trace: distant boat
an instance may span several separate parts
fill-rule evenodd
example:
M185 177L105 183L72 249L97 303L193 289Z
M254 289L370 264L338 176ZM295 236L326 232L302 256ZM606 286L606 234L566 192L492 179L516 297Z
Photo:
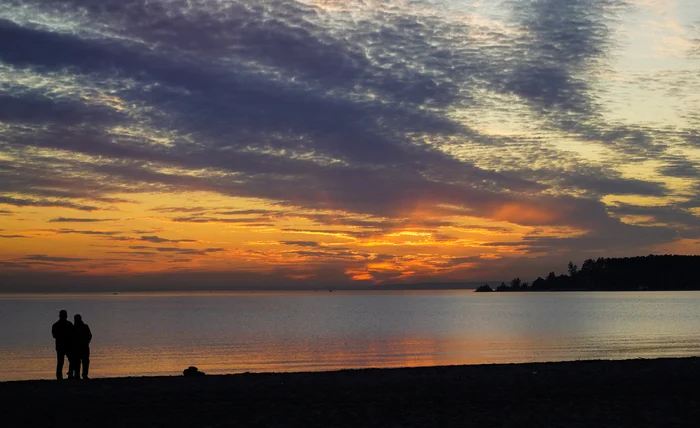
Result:
M118 293L117 292L113 292L112 295L118 295Z
M331 289L328 290L329 292L333 292L333 290Z

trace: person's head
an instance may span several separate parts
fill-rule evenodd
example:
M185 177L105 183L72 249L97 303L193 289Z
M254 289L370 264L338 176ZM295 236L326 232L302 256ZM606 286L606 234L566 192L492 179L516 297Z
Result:
M82 324L82 316L79 314L75 314L74 317L74 323L77 324Z
M62 320L66 320L67 318L67 311L65 310L60 310L59 315L59 319Z

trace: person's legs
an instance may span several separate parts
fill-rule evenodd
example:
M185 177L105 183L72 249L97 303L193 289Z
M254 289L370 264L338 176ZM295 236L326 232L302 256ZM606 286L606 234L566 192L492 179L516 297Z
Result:
M63 370L65 353L64 351L60 349L56 349L57 358L56 373L56 378L59 380L63 379L62 370Z
M71 374L72 378L77 379L81 378L80 377L79 372L80 374L81 358L81 354L78 352L74 352L72 358L71 370Z
M66 353L66 354L68 361L69 364L67 377L69 378L67 379L74 379L75 377L75 354L72 350Z
M84 379L88 379L88 375L90 360L90 349L88 348L82 353L81 357L83 366L82 373L82 378Z

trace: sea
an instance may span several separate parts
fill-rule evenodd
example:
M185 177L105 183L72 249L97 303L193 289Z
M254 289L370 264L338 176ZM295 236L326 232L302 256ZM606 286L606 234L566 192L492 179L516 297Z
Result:
M0 294L0 381L55 378L55 354L51 328L62 308L68 311L70 319L79 312L92 331L90 377L107 377L179 375L191 365L208 374L269 372L320 371L347 369L534 362L700 356L700 292L562 292L476 293L471 290L430 291L325 291L279 292L64 294Z

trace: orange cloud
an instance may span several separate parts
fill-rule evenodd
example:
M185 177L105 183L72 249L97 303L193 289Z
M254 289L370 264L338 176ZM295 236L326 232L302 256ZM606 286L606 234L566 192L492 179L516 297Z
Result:
M549 207L536 206L531 204L510 202L502 205L494 210L491 217L495 220L504 221L520 224L529 225L550 224L554 222L560 217L560 213Z

